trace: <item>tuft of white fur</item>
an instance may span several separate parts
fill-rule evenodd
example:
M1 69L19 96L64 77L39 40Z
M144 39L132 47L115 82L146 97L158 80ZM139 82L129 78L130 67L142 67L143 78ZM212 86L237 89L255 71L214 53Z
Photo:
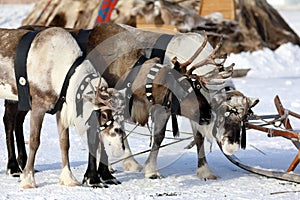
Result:
M160 173L158 171L156 167L157 166L156 163L152 163L153 162L149 163L146 163L144 167L145 178L149 178L154 176L161 177L162 177Z
M104 146L106 152L109 157L116 157L114 158L120 157L123 155L124 155L125 152L122 146L122 135L118 134L114 134L114 129L109 129L110 133L113 133L114 136L111 136L111 134L102 134L101 132L101 138L103 142ZM114 127L118 128L117 127L114 122Z
M200 125L196 122L191 120L191 124L195 130L199 131L202 135L202 136L207 138L209 142L212 142L214 138L215 139L218 141L221 141L222 139L222 135L223 135L225 131L223 127L224 126L217 127L217 133L215 137L213 134L213 129L217 122L217 116L215 112L213 110L211 113L211 120L209 124Z
M207 163L204 164L204 165L198 168L197 169L196 173L197 177L204 179L208 179L212 180L217 179L217 176L213 174L209 167Z
M3 83L0 82L0 98L5 99L13 100L16 101L18 100L18 96L12 93L12 89L11 85Z
M80 184L73 175L69 168L69 166L68 168L67 166L62 169L62 172L60 176L60 183L61 185L70 186L76 186L80 185Z
M239 148L239 144L238 143L234 143L232 144L228 142L228 139L226 139L222 144L222 151L227 155L231 155L236 152Z
M24 189L31 188L37 188L37 186L35 182L34 176L32 171L31 171L25 175L24 174L23 172L20 176L21 184L20 182L20 187Z
M123 163L123 168L125 171L134 172L138 172L142 171L143 167L142 165L137 162L134 158L135 157L130 157L132 154L131 150L130 150L128 141L126 138L124 141L125 148L125 152L123 156L123 158L126 158Z
M143 167L141 164L140 164L135 160L131 158L126 159L123 163L123 168L125 171L132 172L138 172L142 171ZM129 156L132 154L127 155ZM125 155L124 157L126 157Z

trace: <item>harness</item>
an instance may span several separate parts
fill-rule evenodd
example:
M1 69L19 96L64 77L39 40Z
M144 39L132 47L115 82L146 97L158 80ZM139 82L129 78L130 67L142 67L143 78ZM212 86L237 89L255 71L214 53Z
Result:
M129 118L131 115L131 110L133 101L132 94L133 96L133 92L131 88L132 84L134 81L137 75L140 70L142 65L148 58L142 55L137 61L132 68L129 73L126 77L124 81L120 82L117 83L115 87L118 90L126 88L125 94L125 98L126 108L128 108L129 109L125 109L124 113L125 117Z
M31 109L31 100L28 81L27 72L27 58L31 43L39 31L30 31L32 32L28 32L24 35L22 37L17 47L15 56L14 63L15 76L18 93L18 110L27 111Z
M31 100L27 75L27 62L28 52L30 48L32 42L39 31L32 31L23 35L17 47L16 51L16 55L14 61L15 74L16 78L16 83L18 91L18 109L26 111L31 109ZM87 43L90 30L80 30L76 38L79 46L83 52L81 56L77 58L70 68L66 76L61 90L60 95L53 109L50 110L46 113L55 114L59 110L61 110L62 106L65 101L67 89L68 88L70 79L74 73L76 69L84 60L86 56L87 48Z
M153 82L158 72L164 67L162 64L164 60L166 49L169 43L173 36L171 35L163 34L158 38L153 47L149 58L142 56L140 57L124 80L116 85L116 89L121 89L126 88L125 96L126 100L126 105L125 116L130 118L131 112L133 99L132 97L133 93L131 88L132 84L141 68L142 64L147 60L156 57L160 58L160 63L153 66L152 67L147 75L145 89L147 99L152 103L155 103L153 97L152 88L153 90ZM178 137L179 131L177 120L177 115L180 115L181 113L180 103L190 94L195 91L196 95L200 93L201 85L196 79L191 80L177 72L176 70L172 69L167 69L166 80L168 89L164 97L163 106L170 108L171 112L173 135ZM200 117L199 122L201 124L209 122L211 117L200 113Z
M117 83L115 87L119 90L122 89L126 88L125 96L126 102L126 107L124 115L128 118L131 116L131 112L133 100L132 96L133 92L131 88L132 84L140 70L143 63L152 58L156 57L160 58L160 62L162 63L164 59L166 49L169 43L173 36L169 35L163 34L157 40L152 49L152 50L151 54L149 58L143 55L139 57L139 58L133 66L129 73L125 78L123 81ZM147 85L146 83L146 87L150 87L151 92L149 91L148 95L152 95L152 84ZM148 77L151 78L151 74L148 74ZM146 93L147 95L147 90Z

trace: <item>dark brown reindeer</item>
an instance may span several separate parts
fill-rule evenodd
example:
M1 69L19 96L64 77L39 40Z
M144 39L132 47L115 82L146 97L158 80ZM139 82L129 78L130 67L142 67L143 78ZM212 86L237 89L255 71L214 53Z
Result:
M33 170L36 153L40 143L40 132L44 116L46 112L54 108L58 100L65 77L75 60L81 57L82 52L73 36L62 28L50 28L40 32L34 38L29 51L26 65L27 69L28 83L24 77L20 77L17 81L24 85L28 84L31 98L30 131L30 146L28 159L21 176L21 188L31 188L36 187ZM64 185L80 185L72 174L70 167L68 155L69 145L69 137L68 130L69 126L74 125L79 134L94 127L95 121L100 123L100 127L105 126L101 139L105 143L105 137L110 137L112 133L119 136L119 141L118 149L111 151L120 154L116 151L123 151L122 139L123 135L118 132L122 127L118 121L114 120L107 124L111 119L114 114L114 107L121 102L118 100L119 92L112 88L106 90L107 84L97 73L89 61L84 61L77 66L70 78L69 82L61 109L56 114L60 144L62 156L62 173L60 177L60 183ZM26 30L4 29L0 29L0 39L1 43L0 58L1 62L0 69L0 97L9 100L15 101L19 100L18 98L16 78L14 72L14 60L18 43L25 34L30 32ZM94 93L88 85L97 86ZM99 137L96 132L92 132L95 138Z
M160 34L138 30L127 26L122 27L116 24L101 24L93 29L90 33L88 44L88 57L92 62L98 71L102 72L104 71L103 75L107 80L110 87L114 87L131 69L139 58L144 54L149 57L156 40L162 35ZM198 63L211 55L213 50L201 35L197 34L177 34L168 43L163 62L172 65L172 60L176 55L178 62L188 60L191 65ZM199 168L203 167L209 170L201 170L206 173L202 173L197 169L197 175L202 178L215 178L206 164L205 155L200 154L202 146L200 141L204 136L215 137L217 136L212 134L212 129L216 124L216 116L214 122L200 132L195 132L195 139L198 143L199 160L198 165ZM145 176L150 177L159 177L156 166L151 163L156 163L156 158L157 148L146 163L145 169L150 168ZM139 123L144 124L148 115L149 111L145 111L146 107L139 108L139 112L135 109L133 103L132 113L137 114L131 118L141 118L142 113L144 120ZM215 64L211 64L203 63L200 73L195 70L194 73L205 76L205 74L212 75L209 72L215 69ZM125 168L130 170L139 169L139 166L135 160L127 159L124 164ZM246 100L239 102L236 106L245 107L248 101L246 97L242 96L240 98ZM164 125L161 127L157 126L157 136L164 131ZM218 132L218 138L219 142L223 142L222 137L224 130ZM164 136L160 136L157 140L156 144L160 144ZM207 100L211 102L210 92L213 90L208 90ZM231 109L231 105L226 105L224 101L223 105ZM230 127L227 127L227 133L230 133ZM201 88L201 93L205 92ZM135 104L140 104L137 100ZM234 142L238 144L239 140ZM220 97L218 99L225 99ZM161 120L157 119L158 121L162 122ZM143 114L144 110L146 114Z

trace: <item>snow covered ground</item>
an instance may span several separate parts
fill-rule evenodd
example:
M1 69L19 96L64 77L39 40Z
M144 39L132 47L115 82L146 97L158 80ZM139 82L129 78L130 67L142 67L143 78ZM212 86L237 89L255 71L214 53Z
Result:
M166 178L158 180L149 180L144 178L143 173L125 173L119 163L113 166L117 171L115 175L123 184L103 189L96 189L85 187L68 187L60 186L58 182L61 169L61 159L56 128L55 118L47 114L42 131L41 144L37 154L35 168L40 171L35 177L39 188L27 190L20 189L18 179L6 176L7 155L4 128L1 120L0 125L0 174L0 199L48 199L153 199L300 199L300 185L283 181L267 178L251 174L233 165L224 157L219 149L214 144L211 152L207 155L209 163L212 169L220 178L213 181L207 181L201 180L195 176L197 159L195 147L189 150L183 149L187 143L181 143L171 147L167 147L161 151L158 162L161 172ZM300 63L299 59L300 47L289 44L284 44L274 52L266 49L252 53L243 53L235 55L230 55L229 62L235 62L238 68L252 68L247 77L234 79L234 85L247 96L260 98L260 102L254 109L255 114L275 114L276 110L273 103L274 95L279 95L285 107L300 114ZM267 138L265 133L254 131L248 131L248 142L246 150L239 150L236 155L244 162L251 165L278 170L285 170L297 152L291 142L282 138ZM77 179L81 181L87 165L87 147L85 137L77 135L72 129L70 156L72 170ZM33 5L0 5L0 28L9 28L18 27L22 20ZM282 15L294 30L300 35L300 11L294 10L280 11ZM133 150L137 152L148 149L149 139L132 133L129 139ZM190 131L189 124L183 119L180 124L182 131ZM29 140L29 123L28 118L25 123L25 139ZM135 157L141 164L145 161L147 154ZM295 128L300 128L300 120L293 120L292 123ZM0 100L0 113L3 113L3 100ZM140 128L138 132L147 132L146 128ZM265 155L259 152L256 148L263 151ZM173 140L165 140L166 144ZM188 136L182 133L181 137ZM296 172L300 173L299 166ZM171 137L170 133L166 134Z

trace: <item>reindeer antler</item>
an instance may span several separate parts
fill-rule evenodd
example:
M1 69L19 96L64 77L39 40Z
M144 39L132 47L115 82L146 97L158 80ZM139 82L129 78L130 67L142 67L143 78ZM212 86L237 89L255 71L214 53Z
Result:
M212 64L221 69L221 70L223 69L223 65L225 62L227 58L227 54L226 54L219 56L218 57L218 53L222 45L223 39L223 37L221 37L220 41L218 43L212 53L205 59L199 62L194 65L187 71L187 75L191 75L193 71L200 67L201 67L208 64ZM219 63L216 62L216 59L223 59L223 61Z
M99 82L96 88L96 94L95 92L96 99L99 95L99 90L101 85L102 79L99 72L98 71Z
M104 105L107 109L112 109L112 105L110 95L106 87L105 86L101 87L102 80L100 75L98 71L99 80L98 84L95 88L92 84L90 79L89 82L89 86L90 86L92 90L94 95L95 95L95 103Z
M193 57L190 57L187 61L183 63L179 63L177 60L177 57L175 57L172 59L172 63L175 64L177 62L181 68L187 68L187 66L188 66L196 59L198 55L202 52L206 45L208 40L207 35L205 31L203 31L204 36L205 38L202 44L192 56Z

